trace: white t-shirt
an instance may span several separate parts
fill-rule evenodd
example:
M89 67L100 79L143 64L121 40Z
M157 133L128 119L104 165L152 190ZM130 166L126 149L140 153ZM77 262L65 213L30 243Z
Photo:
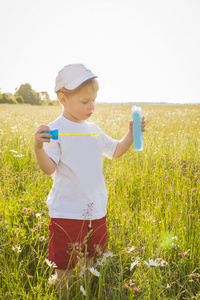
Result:
M112 159L114 153L117 145L118 141L113 139L108 136L97 126L93 123L86 122L82 123L76 123L67 119L62 115L48 126L52 129L58 129L58 133L79 134L89 134L100 133L100 135L92 136L59 136L58 140L51 139L51 143L44 143L44 149L48 155L57 165L56 171L53 174L53 185L47 199L47 205L49 209L50 218L61 218L85 220L90 220L99 219L105 216L107 211L107 193L102 170L102 155Z

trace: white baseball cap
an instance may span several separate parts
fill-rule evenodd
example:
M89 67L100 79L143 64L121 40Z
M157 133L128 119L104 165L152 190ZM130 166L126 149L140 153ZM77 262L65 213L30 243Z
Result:
M94 78L98 77L95 75L82 64L71 64L66 66L62 69L59 72L55 82L55 86L54 91L56 92L62 88L64 88L68 90L73 90L80 86L83 83L93 78Z

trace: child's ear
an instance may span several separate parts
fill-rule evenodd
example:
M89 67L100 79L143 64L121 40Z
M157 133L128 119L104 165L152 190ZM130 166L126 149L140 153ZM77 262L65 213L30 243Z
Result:
M59 92L57 96L59 101L63 106L65 104L66 100L66 99L65 95L61 92L60 93Z

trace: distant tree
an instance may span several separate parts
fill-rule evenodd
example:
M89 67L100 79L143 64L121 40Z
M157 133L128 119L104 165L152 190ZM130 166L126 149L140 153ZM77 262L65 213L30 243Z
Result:
M44 91L40 92L40 94L41 100L45 101L49 101L50 99L48 92Z
M8 94L4 93L2 95L2 103L9 103L9 98Z
M6 93L2 93L4 94L0 94L0 103L17 104L16 103L16 101L13 95L9 93L8 94Z
M21 96L17 96L16 99L17 103L22 104L24 101L23 97Z
M29 83L25 83L20 86L19 89L17 89L15 93L15 97L21 96L24 100L24 103L28 103L34 105L39 105L41 104L41 100L40 95L38 92L34 91Z

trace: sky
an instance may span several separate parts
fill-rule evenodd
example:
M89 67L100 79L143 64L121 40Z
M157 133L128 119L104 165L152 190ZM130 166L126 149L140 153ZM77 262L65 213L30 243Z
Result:
M71 63L82 63L98 76L100 88L97 99L98 102L150 102L193 103L200 102L200 0L194 0L0 0L0 15L0 84L1 92L12 93L24 83L29 83L36 92L47 91L52 100L57 98L54 92L55 79L60 69Z

